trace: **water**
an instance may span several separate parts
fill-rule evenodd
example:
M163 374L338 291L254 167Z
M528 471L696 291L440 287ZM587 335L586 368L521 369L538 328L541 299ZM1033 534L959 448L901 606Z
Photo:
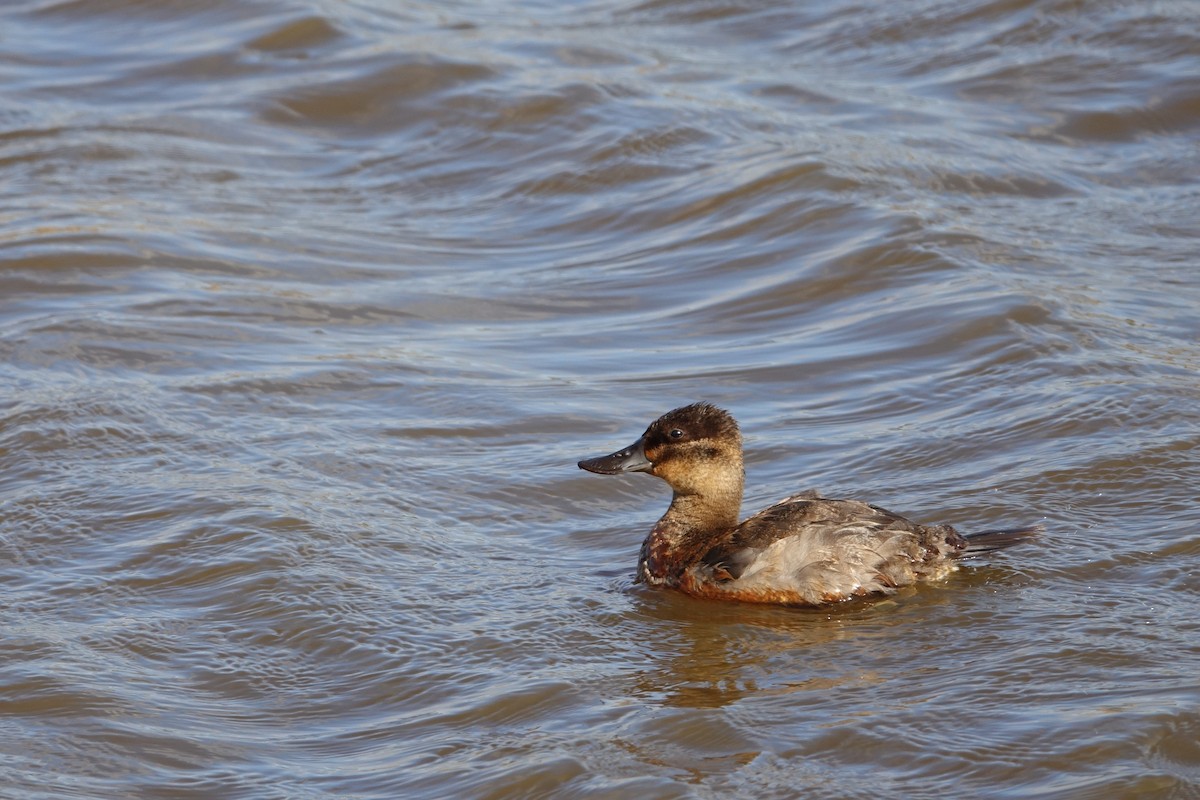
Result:
M1189 2L772 3L668 0L640 3L36 2L0 9L0 555L0 796L16 798L623 798L807 797L1200 798L1199 407L1200 12ZM712 604L633 584L639 542L668 502L664 485L644 476L601 480L573 465L627 443L662 411L702 398L732 409L747 436L748 512L806 487L969 529L1044 522L1044 545L1007 552L946 582L879 601L809 611Z

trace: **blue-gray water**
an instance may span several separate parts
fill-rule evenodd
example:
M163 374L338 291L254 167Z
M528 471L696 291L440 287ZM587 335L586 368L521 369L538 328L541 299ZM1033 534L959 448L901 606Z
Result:
M492 2L24 0L0 8L0 797L11 798L1200 798L1200 71L1200 7L1191 2L766 3L743 0L541 3ZM628 443L660 412L702 398L732 409L747 436L748 512L804 487L869 500L919 519L971 529L1044 522L1044 541L892 599L816 611L713 604L633 584L638 544L667 503L667 487L648 477L597 479L574 463Z

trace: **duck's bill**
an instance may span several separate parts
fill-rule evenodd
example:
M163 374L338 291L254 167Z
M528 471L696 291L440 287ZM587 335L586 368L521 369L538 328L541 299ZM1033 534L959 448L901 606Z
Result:
M639 439L634 444L608 455L596 458L583 460L578 463L579 468L598 474L616 474L647 471L651 469L652 464L646 459L643 440Z

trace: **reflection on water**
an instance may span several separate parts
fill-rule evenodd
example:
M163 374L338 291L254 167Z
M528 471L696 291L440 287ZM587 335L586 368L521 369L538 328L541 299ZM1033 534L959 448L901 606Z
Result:
M1197 26L1187 4L919 3L885 5L656 2L602 4L160 3L29 0L0 9L0 68L10 100L0 112L0 442L0 620L7 654L0 675L0 795L18 797L911 797L1178 798L1200 794L1195 506L1200 285L1196 268ZM573 465L599 441L619 440L667 409L703 398L732 408L747 434L748 511L807 487L969 530L1043 520L1045 541L893 598L817 611L707 604L632 584L638 544L667 499L653 480L588 481Z

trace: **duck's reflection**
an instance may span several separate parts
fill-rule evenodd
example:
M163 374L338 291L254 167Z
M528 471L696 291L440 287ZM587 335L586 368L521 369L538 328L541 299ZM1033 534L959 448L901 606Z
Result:
M658 622L652 628L672 632L657 642L646 642L644 650L656 663L636 675L633 694L661 705L694 708L721 708L753 694L824 690L847 683L869 684L874 681L869 672L833 662L832 645L860 638L873 638L889 626L888 615L896 615L910 589L895 597L873 601L860 601L816 609L702 601L677 593L638 587L632 589L636 614ZM802 660L805 669L788 668L780 676L773 667L781 658L791 666Z

